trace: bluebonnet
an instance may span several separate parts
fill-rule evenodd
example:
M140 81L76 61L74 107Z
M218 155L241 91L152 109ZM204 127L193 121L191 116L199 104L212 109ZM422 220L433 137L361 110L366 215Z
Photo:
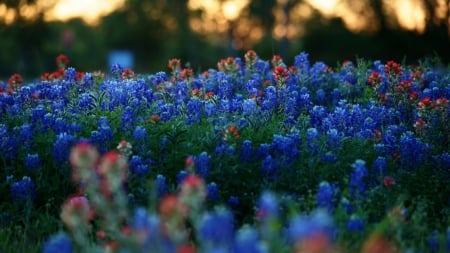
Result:
M345 211L349 214L354 212L355 211L355 207L352 204L346 197L342 197L340 203L340 204Z
M399 141L399 146L400 159L401 163L405 168L409 170L416 169L421 165L426 158L428 154L429 149L430 149L429 145L414 137L414 134L409 131L402 134Z
M85 87L91 87L94 83L94 79L92 73L88 72L87 71L84 75L82 80L84 85L82 86Z
M238 114L242 114L243 110L243 102L244 100L242 95L240 94L236 94L231 100L231 111L234 113Z
M206 249L223 248L230 249L231 246L234 239L234 220L231 212L224 208L217 208L213 212L207 213L203 216L200 222L199 233L199 238L202 242Z
M259 198L257 207L258 209L258 218L263 222L269 218L270 219L277 218L279 215L281 210L280 209L278 201L276 195L272 192L268 191L264 191Z
M125 107L124 111L121 117L121 126L122 130L129 130L133 128L134 124L135 117L135 113L132 107L128 106L126 107Z
M330 163L334 163L338 160L337 157L334 152L330 151L326 151L328 152L323 153L320 155L321 161Z
M160 71L153 75L149 76L149 80L152 84L157 86L158 85L169 80L167 74L164 72Z
M31 124L25 123L24 124L20 126L18 130L19 132L19 141L20 141L22 146L25 147L26 150L28 150L31 148L33 139L33 129Z
M217 155L226 156L230 156L234 154L235 152L235 147L232 145L228 145L225 143L221 143L215 148L215 152Z
M326 181L322 181L319 185L319 188L316 195L316 200L317 206L321 208L325 208L327 210L331 211L334 209L337 196L337 186Z
M253 146L252 141L248 140L244 140L241 146L240 153L240 157L241 161L248 162L252 161L253 159L253 155L254 151L253 150Z
M317 209L308 215L303 215L299 214L290 219L287 230L287 234L289 239L292 244L311 237L312 236L322 235L327 236L330 240L334 240L335 229L332 218L328 212L321 209Z
M206 101L204 106L205 108L205 113L207 117L211 117L212 116L216 113L217 109L217 106L213 101L209 100L207 101Z
M202 117L202 101L197 97L191 97L187 104L187 115L186 124L190 125L191 124L197 124L201 123Z
M343 136L337 129L333 128L327 131L327 141L326 139L327 148L332 151L336 151L341 147Z
M33 181L32 181L30 177L26 176L24 176L21 180L16 182L11 185L11 192L12 198L15 203L23 204L27 202L29 200L33 202L36 196L36 187Z
M310 125L313 127L319 128L322 126L322 122L324 118L328 115L328 111L327 110L324 106L316 105L312 107L312 108L310 111Z
M71 253L73 252L73 248L72 243L70 238L67 234L63 232L60 232L50 237L49 240L44 243L42 247L43 253Z
M177 185L181 185L181 184L184 180L189 174L186 170L182 170L178 172L177 177Z
M53 130L58 134L59 133L68 132L68 125L65 119L61 117L57 117L54 122L53 126Z
M138 176L142 176L148 174L149 172L149 168L147 164L145 164L141 157L137 155L133 155L130 160L130 171Z
M347 224L347 230L353 232L361 231L364 229L365 225L363 220L359 217L355 215L352 215L348 221Z
M257 153L258 158L263 158L268 157L266 156L270 154L270 152L269 154L271 146L272 145L265 143L261 143L258 148Z
M170 241L163 237L163 233L161 230L161 222L159 217L155 215L149 213L144 207L139 207L134 210L134 215L131 224L132 229L138 232L142 240L140 246L143 252L175 252L174 245Z
M386 172L387 166L387 161L385 157L379 156L375 159L375 160L372 165L372 170L373 174L377 176L379 178L383 178Z
M301 52L301 53L295 56L294 59L294 65L298 70L300 75L301 74L307 74L309 71L310 65L309 58L309 54L305 52Z
M75 143L75 137L65 132L57 135L57 139L55 141L53 145L53 150L52 152L54 160L59 163L64 163L68 161L71 146Z
M318 130L315 128L308 128L306 134L306 139L307 149L311 156L313 156L317 154L319 147L319 141Z
M439 252L439 247L440 249L439 242L439 232L437 230L433 230L431 233L430 237L428 239L428 246L429 252Z
M331 92L331 103L332 105L336 105L338 102L339 101L341 100L342 96L340 90L338 88L334 88Z
M208 175L209 177L209 172L211 168L211 163L210 161L211 157L206 152L202 152L201 154L194 158L196 170L197 172L202 178L207 179Z
M268 250L260 241L260 237L259 239L258 233L255 229L249 226L245 226L238 230L237 232L234 245L233 252L238 253L264 253L268 252Z
M316 104L321 104L321 105L325 104L327 97L327 96L326 92L322 89L318 89L315 94L315 100Z
M77 72L76 72L75 68L71 67L68 67L65 71L65 80L71 81L75 81L77 76Z
M164 196L167 192L167 186L166 179L163 175L159 174L158 174L156 178L156 190L159 197L160 197Z
M264 97L261 106L261 110L266 111L270 111L274 109L278 106L277 92L275 87L270 85L271 86L267 86L264 91Z
M235 196L230 196L228 200L228 204L232 207L234 207L238 206L240 202L239 197Z
M46 110L44 105L40 104L39 104L31 110L31 118L33 125L35 125L42 121L45 114L46 114Z
M132 135L134 140L137 142L146 142L144 141L148 140L149 136L146 129L142 126L136 126L134 130Z
M28 171L35 171L39 169L41 167L42 163L40 158L38 154L36 153L32 154L27 154L27 155L25 159L25 166Z
M219 196L219 192L217 184L214 182L212 182L207 185L207 199L211 201L217 201Z
M267 155L264 159L261 164L261 174L270 179L273 179L275 176L278 165L274 158L273 159L271 155Z
M117 77L118 77L122 74L123 70L123 68L120 64L116 63L111 65L110 72Z
M245 99L243 102L242 106L243 108L243 115L245 116L249 116L253 114L257 111L257 107L256 100L254 99Z
M79 99L78 106L80 110L88 110L92 109L94 105L94 101L90 94L86 92L87 93L82 93L79 97Z
M368 172L365 166L365 161L363 160L357 159L352 165L353 171L351 172L349 184L350 188L350 193L354 199L360 201L364 196L367 185L364 179L368 176Z

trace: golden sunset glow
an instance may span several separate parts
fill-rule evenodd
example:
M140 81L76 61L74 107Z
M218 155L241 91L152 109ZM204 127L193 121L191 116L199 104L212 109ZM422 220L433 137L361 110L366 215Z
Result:
M106 15L112 12L124 4L126 0L62 0L57 3L51 11L46 14L46 20L60 20L64 21L72 18L79 17L83 18L87 23L91 24L95 24L101 16Z
M304 24L310 18L314 11L318 11L326 18L341 18L347 28L355 32L364 31L369 32L377 30L377 22L374 22L375 15L366 1L314 0L308 0L302 1L291 8L289 13L283 12L283 7L289 0L277 0L277 4L272 11L275 18L275 25L272 32L273 36L278 39L284 37L292 39L303 35L305 30ZM201 10L200 15L190 17L189 26L196 32L217 40L222 40L219 35L228 33L232 27L234 37L239 38L236 43L240 45L253 41L260 39L265 33L260 21L248 15L248 6L251 0L188 0L188 6L189 10ZM42 10L46 10L45 17L46 21L59 20L64 21L73 18L82 18L89 24L94 25L98 22L100 17L106 15L123 6L126 0L40 0L37 6L22 6L20 10L21 16L28 18L33 18ZM424 32L427 16L422 1L416 0L384 0L383 3L391 25L419 32ZM450 7L446 0L436 0L436 16L432 18L435 23L450 22L447 16ZM0 4L0 20L8 24L12 23L16 18L14 10L7 8L5 4ZM174 21L172 17L164 17L165 22L168 28L174 27ZM157 16L156 10L148 10L153 17Z

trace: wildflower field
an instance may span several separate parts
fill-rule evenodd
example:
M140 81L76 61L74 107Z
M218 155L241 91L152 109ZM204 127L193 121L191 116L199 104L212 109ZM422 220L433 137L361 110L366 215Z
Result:
M242 57L221 59L215 68L197 72L177 59L170 60L160 73L140 74L116 64L108 73L76 71L64 54L56 58L56 70L42 75L38 80L24 81L20 74L13 74L9 80L0 81L0 252L175 252L180 253L207 252L259 253L310 252L450 252L450 68L435 59L425 59L413 65L391 61L346 61L336 66L328 66L322 62L311 62L305 52L298 54L292 63L286 63L279 55L264 61L251 49Z

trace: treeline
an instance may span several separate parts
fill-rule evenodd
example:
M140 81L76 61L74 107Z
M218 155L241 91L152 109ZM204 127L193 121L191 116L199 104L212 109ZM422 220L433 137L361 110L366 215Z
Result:
M269 58L274 54L281 54L287 62L291 62L294 55L301 51L307 51L313 61L320 60L332 65L345 60L353 60L359 57L384 60L392 59L402 61L412 62L427 56L439 56L444 64L450 63L450 21L449 17L450 1L422 0L427 15L424 33L418 33L401 29L384 10L386 9L382 0L367 0L361 1L372 14L372 30L356 33L348 30L340 18L325 18L317 9L305 20L299 21L295 17L298 13L300 4L307 5L306 1L297 0L279 1L252 0L241 12L239 17L228 20L215 20L216 30L199 32L192 29L190 22L195 19L200 20L205 16L205 10L189 8L189 0L128 0L122 8L102 18L96 26L89 26L80 19L74 19L67 22L44 22L45 9L41 9L33 18L25 18L21 12L23 4L36 5L37 0L18 1L0 0L0 5L4 4L17 12L13 22L7 23L0 18L0 48L0 78L7 77L16 72L30 78L55 69L54 57L60 53L66 53L71 60L70 65L82 71L107 70L107 55L112 50L130 50L134 56L135 70L139 72L152 72L166 69L167 61L171 58L178 58L198 71L213 67L219 59L229 56L240 56L249 49L254 49L262 58ZM302 34L292 35L277 35L274 31L280 24L286 28L302 26ZM444 1L447 6L444 13L435 11ZM219 24L225 24L227 28L222 30ZM258 36L253 36L258 29ZM243 25L251 28L243 29Z

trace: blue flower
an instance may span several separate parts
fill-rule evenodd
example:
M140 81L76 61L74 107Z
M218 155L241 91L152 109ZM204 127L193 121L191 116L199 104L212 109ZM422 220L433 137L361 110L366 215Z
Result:
M355 215L352 215L347 223L347 230L352 232L356 232L361 231L364 229L364 221L359 217Z
M259 238L258 233L255 229L249 226L244 226L244 227L237 231L237 233L235 239L234 247L233 252L238 253L264 253L269 251L264 247Z
M133 132L133 137L136 142L145 142L148 138L149 137L147 131L144 127L140 126L136 126Z
M156 190L159 197L160 197L164 196L167 192L167 188L166 179L163 175L159 174L158 174L156 178Z
M36 195L36 189L34 182L29 177L25 176L20 180L12 184L11 188L11 192L13 200L16 203L23 204L27 202L28 200L32 201L35 199Z
M216 183L214 182L212 182L207 185L207 199L211 201L217 201L219 196L219 191Z
M354 169L351 174L350 177L350 184L349 182L350 189L350 193L355 199L356 200L362 200L363 197L366 189L366 185L365 178L367 177L368 173L368 172L365 166L365 161L358 159L351 165Z
M245 99L242 104L243 109L243 113L241 113L245 116L249 116L253 114L257 111L257 107L256 100L254 99Z
M57 135L57 138L53 145L53 156L56 162L60 163L64 163L68 161L71 146L75 143L75 137L65 132Z
M310 65L309 58L309 54L304 52L301 52L300 54L294 57L294 66L299 70L301 74L307 74L309 71Z
M269 191L264 191L266 192L263 192L259 199L257 207L258 207L258 218L262 221L266 220L268 218L275 218L279 216L280 210L279 204L275 194Z
M201 123L202 117L202 101L197 97L191 97L187 104L187 115L186 124L190 125L191 124L197 124Z
M332 241L335 231L335 230L332 218L328 212L322 209L318 209L307 215L297 215L290 219L287 230L289 240L293 244L302 240L309 238L312 236L322 235L327 236Z
M199 229L199 238L202 242L207 248L212 249L219 247L231 248L234 237L234 222L232 214L224 208L217 208L214 212L206 213L202 218Z
M50 237L50 239L43 244L43 252L46 253L71 253L73 252L73 248L72 243L68 235L67 234L63 232L59 232L59 233L54 235Z
M148 165L144 164L140 156L136 155L133 155L130 160L130 171L135 174L139 176L141 176L145 175L149 173L149 170Z
M323 208L328 209L326 210L332 211L334 208L335 203L336 199L336 194L337 188L334 184L330 184L326 181L322 181L319 185L319 188L316 196L317 206Z
M439 233L437 230L433 230L429 238L428 239L428 245L430 252L439 252Z
M206 152L202 152L200 155L194 158L196 170L199 175L203 178L205 179L208 177L211 166L210 157Z
M65 71L65 80L72 81L76 80L77 74L76 69L72 67L68 67Z
M37 153L35 154L27 154L25 161L25 166L28 171L35 171L40 168L41 164L42 164L38 154Z
M253 160L253 146L251 141L249 140L244 140L241 146L240 155L240 157L241 161L245 162L249 162Z
M373 163L372 168L373 174L380 178L383 178L386 172L387 166L387 162L385 157L380 156L378 157L377 157Z
M111 65L110 72L114 75L118 77L122 74L123 70L123 68L120 64L116 63Z
M189 174L186 170L181 170L177 175L177 184L180 185Z
M238 197L236 196L230 196L228 200L228 204L232 207L236 207L239 205L239 201L240 202Z
M271 155L267 155L262 162L261 166L261 170L262 174L263 175L270 179L273 179L275 176L276 171L278 167L278 166L277 162L273 159Z

